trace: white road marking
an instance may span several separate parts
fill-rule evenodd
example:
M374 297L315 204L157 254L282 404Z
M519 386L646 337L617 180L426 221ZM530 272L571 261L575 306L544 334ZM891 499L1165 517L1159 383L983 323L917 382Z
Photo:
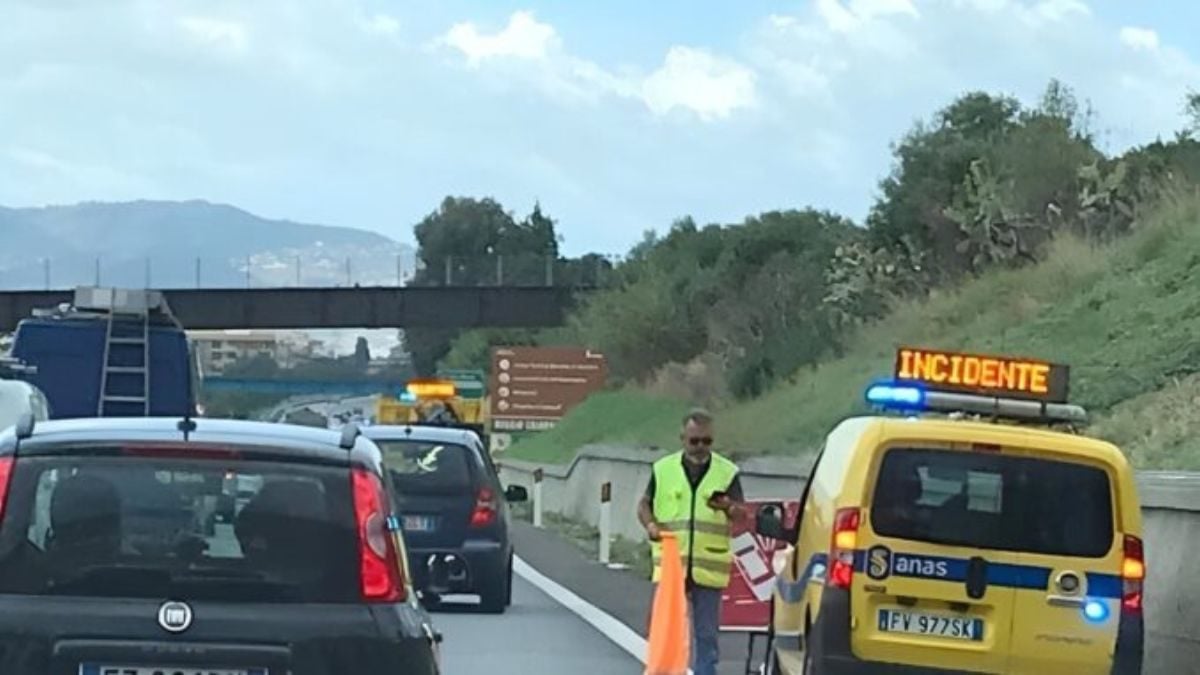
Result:
M618 646L642 663L646 662L647 642L644 638L612 616L581 598L571 591L539 572L519 557L515 557L514 572L546 594L561 605L578 616Z

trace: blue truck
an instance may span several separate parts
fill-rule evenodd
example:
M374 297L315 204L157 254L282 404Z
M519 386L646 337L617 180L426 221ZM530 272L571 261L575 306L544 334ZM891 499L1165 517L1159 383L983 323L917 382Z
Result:
M45 393L51 419L90 417L174 416L196 415L197 368L184 329L172 314L160 292L86 287L77 289L73 304L35 311L34 316L20 321L14 336L11 356L32 368L32 373L23 378Z

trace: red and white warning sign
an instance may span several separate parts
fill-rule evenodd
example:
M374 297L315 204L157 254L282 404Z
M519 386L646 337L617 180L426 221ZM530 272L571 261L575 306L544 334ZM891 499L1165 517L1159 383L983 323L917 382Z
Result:
M742 521L733 523L731 545L734 556L734 568L730 583L722 595L721 629L725 631L759 631L767 628L771 620L770 600L774 590L776 579L775 559L786 555L790 548L790 543L762 537L755 533L755 516L758 508L765 503L782 503L785 510L784 525L794 522L799 513L799 500L747 500L748 517Z

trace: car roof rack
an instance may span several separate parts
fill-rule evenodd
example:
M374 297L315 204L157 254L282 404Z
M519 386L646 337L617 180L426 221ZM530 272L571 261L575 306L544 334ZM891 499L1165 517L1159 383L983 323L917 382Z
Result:
M341 430L341 435L339 443L340 447L347 450L353 449L356 443L357 439L361 434L361 430L356 423L351 422L343 426Z
M949 414L967 414L996 419L1041 423L1059 423L1073 425L1082 425L1088 423L1088 415L1085 409L1079 405L993 396L927 390L921 387L894 383L883 383L871 386L866 393L867 401L875 407L898 412L937 412Z

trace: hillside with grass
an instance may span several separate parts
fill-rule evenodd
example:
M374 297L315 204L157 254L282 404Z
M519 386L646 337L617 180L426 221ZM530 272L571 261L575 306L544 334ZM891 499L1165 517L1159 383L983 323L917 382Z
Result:
M1200 93L1186 96L1184 126L1172 137L1115 152L1097 141L1094 114L1064 84L1051 80L1039 102L1027 103L1003 94L968 91L917 124L892 146L893 168L878 182L878 197L862 223L816 207L779 209L748 216L739 222L699 224L684 215L660 235L654 230L604 273L557 329L445 331L409 341L417 366L487 367L492 346L517 344L586 346L609 357L610 389L581 405L553 432L516 438L511 453L520 458L563 461L588 442L673 447L681 412L699 403L720 413L722 445L731 453L807 455L834 423L864 409L861 393L870 381L888 376L896 347L903 344L1028 356L1071 364L1074 400L1094 413L1093 432L1123 443L1142 467L1200 467L1200 454L1192 449L1190 405L1200 370L1200 282L1194 273L1200 257ZM418 226L421 255L462 250L485 236L463 236L465 223L488 221L478 213L493 213L497 231L550 243L555 221L539 210L522 221L498 213L495 204L458 200Z
M808 457L824 434L840 419L867 410L861 395L867 384L890 373L897 345L907 344L1032 356L1070 364L1072 400L1088 408L1095 420L1088 432L1119 443L1141 468L1200 468L1200 192L1173 195L1135 224L1132 234L1109 244L1094 244L1074 236L1060 237L1051 244L1043 262L1019 269L994 271L952 289L898 305L890 315L862 329L842 356L803 370L763 396L719 408L721 444L737 455L768 453ZM596 396L580 407L553 431L530 437L514 447L510 456L540 461L567 462L579 446L597 442L670 447L687 401L632 388Z

